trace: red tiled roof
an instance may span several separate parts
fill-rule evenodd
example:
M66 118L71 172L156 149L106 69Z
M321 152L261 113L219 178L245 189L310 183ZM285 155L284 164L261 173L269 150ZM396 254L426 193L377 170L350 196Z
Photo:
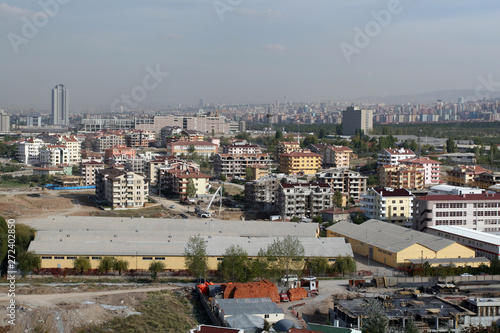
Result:
M104 165L104 163L95 161L88 161L90 162L85 162L81 164L83 165Z
M236 333L240 331L240 329L231 328L221 327L210 326L200 325L200 329L195 331L195 332L200 333Z
M333 146L332 150L336 152L353 152L353 150L348 147L344 146Z

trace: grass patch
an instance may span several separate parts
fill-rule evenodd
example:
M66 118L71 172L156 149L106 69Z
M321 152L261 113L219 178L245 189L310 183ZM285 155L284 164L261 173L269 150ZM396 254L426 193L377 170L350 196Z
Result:
M116 318L102 325L91 325L75 330L75 332L82 333L103 333L107 332L134 333L161 332L186 332L195 327L198 323L193 317L191 305L188 300L181 292L160 291L148 293L148 298L139 305L135 310L141 313L141 315L133 315L126 318Z

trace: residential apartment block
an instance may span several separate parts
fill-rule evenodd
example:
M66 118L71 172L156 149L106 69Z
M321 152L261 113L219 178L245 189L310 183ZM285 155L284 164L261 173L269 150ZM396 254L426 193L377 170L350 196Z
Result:
M401 225L411 226L413 211L413 196L411 192L405 189L383 188L371 188L362 197L361 203L362 205L362 209L367 217L371 219L376 219Z
M203 194L207 194L209 189L209 180L210 176L200 172L198 167L184 163L176 163L170 166L165 166L157 168L157 187L160 193L170 195L179 196L180 200L182 201L188 198L187 193L187 188L191 180L196 190L195 195Z
M39 158L39 162L41 166L52 166L65 165L69 165L70 158L70 154L69 150L66 146L62 145L47 145L40 148Z
M153 132L142 130L137 130L135 131L131 131L126 133L125 136L126 145L129 147L136 149L146 148L149 147L150 143L151 143L155 141L155 133Z
M258 154L262 153L262 151L261 147L255 144L250 144L245 141L243 142L233 142L232 144L223 147L223 153L228 154Z
M258 154L216 154L213 159L214 165L214 173L218 176L225 175L229 179L245 179L246 175L247 168L253 166L258 166L264 168L269 167L271 161L269 155L264 153Z
M441 162L431 159L427 157L422 157L420 158L415 158L404 160L400 160L400 163L406 165L412 165L417 166L423 168L424 174L424 186L438 185L440 182L440 168Z
M129 147L123 146L117 146L105 150L104 157L104 163L106 164L117 163L124 163L128 159L134 159L136 156L136 150Z
M412 189L420 189L424 187L425 171L424 167L423 167L418 164L413 164L405 165L399 164L401 165L383 165L378 168L379 180L380 186L384 187Z
M500 232L500 193L490 193L486 191L480 194L444 195L428 195L414 198L414 209L413 228L417 230L425 230L427 227L453 225L464 227L479 231L492 232Z
M362 175L358 172L353 171L348 169L341 168L332 169L324 170L316 174L317 181L320 183L326 183L330 184L334 192L339 191L346 194L353 199L360 199L362 194L366 193L367 189L367 181L368 177Z
M300 151L296 151L286 154L280 154L279 161L279 171L286 174L293 175L301 174L306 175L312 175L318 172L321 167L322 163L322 156L318 154L314 153L309 150L304 150Z
M113 168L106 169L98 170L96 181L96 195L98 201L105 202L110 206L114 208L143 208L148 201L149 193L149 185L147 179L143 176L133 172L129 172Z
M178 141L176 142L171 142L166 144L166 150L167 156L173 156L177 157L181 155L185 155L186 156L195 153L201 156L210 157L218 153L218 146L212 143L201 141L194 142L186 141Z
M283 154L288 154L295 151L299 151L301 150L300 143L298 142L293 141L289 142L278 142L278 143L275 148L275 159L279 162L280 155Z
M96 185L97 172L102 169L104 169L104 163L93 161L89 161L91 162L85 162L80 164L80 173L82 176L84 181L84 185L88 186L91 185Z
M322 159L324 167L345 168L349 168L350 160L350 156L354 151L348 147L344 146L335 146L324 144L312 144L307 147L313 152L322 155Z
M106 134L101 136L95 137L91 139L91 147L94 151L99 152L103 152L108 149L115 147L122 146L126 146L125 136L120 134Z
M280 183L279 194L280 213L283 218L290 219L296 217L303 218L316 216L321 214L322 211L333 206L333 195L334 193L330 185L325 183L303 183L305 184L296 183L292 184Z
M33 138L17 143L16 155L16 159L20 162L26 165L33 166L39 164L39 159L40 149L45 145L44 141L40 139Z
M461 186L474 185L475 181L478 179L480 174L487 172L491 172L491 170L478 166L470 165L472 166L464 165L457 165L451 170L446 171L447 175L446 178L448 185Z
M56 135L49 140L55 145L62 145L66 147L69 154L69 159L68 164L73 165L78 165L81 161L81 143L76 136L62 136Z
M400 160L405 160L417 157L416 156L415 153L409 149L400 148L402 149L395 149L389 148L382 151L378 156L378 165L398 165Z
M261 178L260 179L245 183L245 207L247 210L268 212L269 214L278 213L279 211L279 195L278 195L281 183L297 183L302 182L306 183L306 181L300 181L293 177L282 174L275 174Z

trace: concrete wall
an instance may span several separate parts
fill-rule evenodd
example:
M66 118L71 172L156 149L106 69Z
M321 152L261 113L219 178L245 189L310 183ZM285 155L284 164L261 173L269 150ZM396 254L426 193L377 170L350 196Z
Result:
M437 277L386 277L387 282L389 286L393 286L399 283L420 283L424 284L431 283L437 283L437 281L449 282L454 281L454 282L467 281L496 281L500 280L500 275L479 275L475 276L459 276Z

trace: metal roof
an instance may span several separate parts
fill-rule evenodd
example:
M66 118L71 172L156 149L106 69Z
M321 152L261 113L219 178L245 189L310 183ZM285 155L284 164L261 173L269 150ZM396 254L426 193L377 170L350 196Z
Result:
M136 232L140 233L148 231L168 236L169 234L182 236L186 238L193 235L210 235L265 237L279 236L316 237L319 225L315 223L282 222L268 221L235 221L211 219L178 219L144 218L69 216L50 216L50 217L34 221L30 225L38 231L47 231L62 230L62 234L67 234L71 231L96 231L104 234L113 235L122 231Z
M500 246L500 236L496 235L467 228L455 226L433 226L427 228L430 229L447 233L471 239L485 243L492 244L496 246Z
M342 221L331 226L326 230L340 234L346 237L352 238L388 251L395 253L399 252L415 244L419 244L434 251L439 251L455 243L455 242L444 238L413 230L375 219L371 219L360 225Z
M163 240L157 239L162 236L154 233L142 233L134 238L128 236L109 237L105 234L101 235L93 232L89 233L78 231L71 234L61 233L57 231L47 231L37 233L35 240L30 243L29 250L41 255L80 256L84 255L93 256L133 256L137 255L144 256L183 256L187 245L188 239L179 240L174 238L170 239L166 234ZM230 236L203 236L206 242L208 256L221 257L227 248L232 245L239 245L246 251L249 256L257 256L260 249L266 249L277 237L262 238ZM342 238L324 238L302 237L299 239L303 246L306 257L324 257L331 258L341 256L353 256L350 244L346 244Z

